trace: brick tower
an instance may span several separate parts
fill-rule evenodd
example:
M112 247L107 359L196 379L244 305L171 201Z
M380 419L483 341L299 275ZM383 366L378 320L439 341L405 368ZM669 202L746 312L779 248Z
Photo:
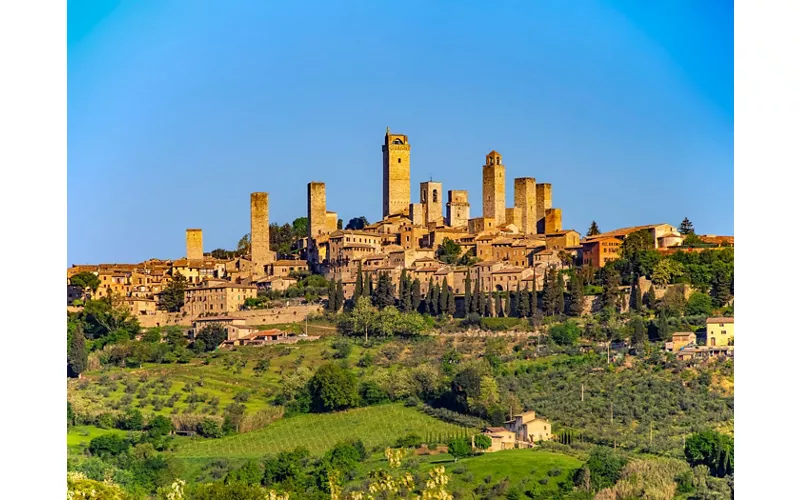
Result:
M493 150L486 156L486 163L483 167L483 217L494 218L496 226L505 223L505 168L502 162L502 156L497 152Z
M552 207L552 185L548 183L544 183L540 184L536 184L536 201L537 223L537 233L541 234L545 234L546 231L545 226L545 221L546 211Z
M410 203L410 146L406 135L398 134L392 134L387 126L384 144L382 148L383 156L383 217L394 214L407 213Z

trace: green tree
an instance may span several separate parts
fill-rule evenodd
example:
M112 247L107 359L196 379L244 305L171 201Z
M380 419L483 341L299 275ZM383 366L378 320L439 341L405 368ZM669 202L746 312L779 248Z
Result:
M641 316L636 315L631 318L630 322L632 343L635 345L640 345L645 341L646 332L644 322Z
M160 295L160 307L169 312L178 312L183 307L185 298L185 292L187 285L187 280L180 272L176 272L172 279L164 288L164 289Z
M440 303L441 291L440 286L438 283L434 285L431 300L431 315L439 315L441 312L440 307Z
M613 267L609 266L604 266L602 275L603 291L601 295L601 301L602 307L617 310L619 307L620 289L621 283L619 272Z
M349 220L349 221L345 227L345 229L350 230L361 230L370 224L364 215L359 217L356 217Z
M444 263L453 265L457 263L461 256L461 246L449 238L444 238L443 242L438 246L436 253L437 258Z
M472 288L471 274L469 268L466 272L465 282L464 297L464 312L466 317L471 311L471 305L472 293L471 286Z
M552 316L563 311L564 305L564 289L563 282L558 272L554 266L550 266L547 270L544 279L543 304L546 316Z
M337 221L337 229L340 230L343 228L343 221L340 217Z
M517 312L517 316L521 318L527 317L531 315L530 304L530 291L529 292L527 282L524 289L521 293L518 301Z
M481 450L485 450L491 447L492 441L490 437L484 434L476 434L474 437L474 444L476 448Z
M238 241L237 245L237 249L235 252L237 256L245 256L250 254L251 246L251 242L250 233L247 233Z
M732 295L733 281L733 268L732 264L726 264L720 261L716 261L712 266L712 272L713 276L711 286L711 294L715 307L723 307L730 299Z
M733 473L734 442L731 437L712 430L705 430L691 435L686 439L684 452L687 461L691 466L706 465L713 476L720 477Z
M692 232L693 233L686 234L682 242L682 246L687 247L701 247L705 244L698 235Z
M519 314L520 307L521 293L519 282L517 284L517 290L512 299L512 293L510 288L506 291L505 298L505 315L509 317L514 316L521 317Z
M620 253L622 257L630 261L633 261L639 253L654 249L655 245L652 233L647 229L643 229L638 231L634 232L627 236L620 247Z
M460 458L466 457L470 455L472 451L470 443L464 438L454 438L449 441L448 446L448 453L453 456L455 463Z
M162 415L157 415L148 423L148 435L151 437L156 437L165 436L172 432L173 428L172 420Z
M566 312L571 316L578 317L582 315L585 300L584 295L584 284L580 273L572 272L569 282L569 295L570 297L568 310Z
M497 317L503 317L504 315L503 307L502 302L501 295L499 291L493 292L494 297L494 301L495 313Z
M350 314L353 324L353 328L355 332L364 332L365 338L365 342L368 341L369 336L368 335L369 330L374 327L374 323L377 315L377 311L368 297L360 297Z
M83 330L82 324L78 322L75 327L70 339L67 358L68 366L68 374L72 376L77 376L81 373L86 370L88 363L88 357L86 347L86 341Z
M227 339L227 332L224 326L219 323L212 323L202 327L195 336L195 341L202 341L206 351L210 351L216 349L221 343Z
M341 309L344 305L345 298L344 297L343 283L341 278L336 285L336 299L337 311Z
M364 285L362 269L362 264L359 260L355 287L354 294L352 298L354 305L363 294L364 296Z
M700 292L693 292L689 298L686 305L685 311L688 316L696 316L701 315L706 316L710 316L713 311L712 298L707 294Z
M440 314L444 314L447 312L448 298L449 293L450 295L450 290L448 285L446 275L443 281L439 297L438 305L438 309Z
M378 276L378 282L372 297L374 305L380 309L386 307L395 305L395 297L394 286L391 282L391 279L388 273L380 273Z
M455 298L455 294L451 288L448 292L447 309L447 314L451 317L455 315L456 311Z
M598 446L593 448L586 463L590 471L591 483L594 490L599 490L614 485L620 477L622 470L626 463L626 459L608 447Z
M355 375L350 371L337 364L328 363L321 366L309 382L309 388L312 399L312 409L317 412L336 411L358 406L357 381Z
M420 304L422 299L421 294L421 284L418 278L415 278L411 287L411 291L412 311L419 311Z
M674 281L683 275L683 267L681 263L672 259L662 259L653 267L652 278L654 283L658 285L665 285L676 282Z
M88 289L95 293L100 285L100 280L98 276L92 272L84 271L72 276L70 279L70 284L79 287L84 291Z
M655 287L651 285L648 290L644 295L643 299L644 305L651 309L656 309L657 301L655 291Z
M363 294L371 298L374 292L374 288L372 278L372 274L370 273L366 273L366 277Z
M308 217L297 217L292 223L292 229L295 237L300 238L307 237L309 229L309 221Z
M596 221L592 221L587 233L587 236L594 236L600 234L601 232Z
M549 332L548 331L550 337L556 344L564 346L574 345L580 336L580 329L574 321L570 320L567 322L551 326Z
M412 289L412 285L411 280L408 276L405 268L402 269L400 280L400 290L399 297L400 309L404 312L410 312L413 310Z
M631 285L631 289L630 308L634 311L638 312L642 310L642 304L643 300L641 291L639 285L639 279L635 276L633 280Z
M667 341L670 337L671 332L670 328L668 324L666 314L662 313L658 317L656 325L657 330L658 340L663 341Z
M478 275L476 280L475 280L473 292L471 296L470 306L470 310L467 312L476 313L483 316L483 308L482 295L480 285L480 275Z
M224 483L230 485L230 484L239 483L252 486L260 485L263 474L261 468L257 462L253 460L247 460L242 466L228 473L225 478Z
M689 219L686 216L681 223L679 227L679 234L684 235L694 234L694 230L693 225Z

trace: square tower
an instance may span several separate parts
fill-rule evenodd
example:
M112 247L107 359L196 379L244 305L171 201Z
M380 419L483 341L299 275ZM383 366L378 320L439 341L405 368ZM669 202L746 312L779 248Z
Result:
M270 250L269 223L268 192L255 192L251 194L251 201L250 205L251 211L251 243L250 256L255 275L261 275L264 271L264 266L272 262L274 255Z
M310 182L307 189L308 217L308 237L313 239L322 234L326 233L326 220L327 216L326 203L326 193L325 184L321 182Z
M410 201L410 146L406 135L398 134L391 134L387 126L384 145L382 146L383 158L383 217L395 214L403 213L409 209Z
M438 182L429 181L420 183L420 201L423 207L424 221L424 225L432 223L439 223L443 220L442 209L442 184Z
M468 226L469 214L468 192L465 190L448 190L447 215L447 225L451 227L464 227Z
M486 163L483 167L483 218L493 218L496 225L502 225L505 221L505 168L502 162L502 156L497 152L493 150L486 156Z
M539 184L536 184L536 201L537 223L537 234L545 234L545 222L546 210L552 208L552 186L548 183L543 183Z
M556 233L562 231L562 212L560 208L552 208L546 210L545 215L545 234L549 234Z
M192 260L199 260L203 259L202 229L186 229L186 237L187 259Z
M537 221L536 182L534 178L526 177L514 179L514 206L520 209L521 213L521 217L519 229L524 234L537 234Z

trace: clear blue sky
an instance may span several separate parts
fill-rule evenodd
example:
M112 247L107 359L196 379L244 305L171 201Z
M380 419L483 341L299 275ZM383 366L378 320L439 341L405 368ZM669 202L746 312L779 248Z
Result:
M382 170L381 146L386 126L410 136L412 201L418 201L418 183L432 177L448 189L469 189L472 217L481 215L481 165L492 148L503 154L507 170L506 204L513 205L513 177L529 176L553 185L553 206L562 208L564 226L584 233L593 219L603 231L625 226L665 222L677 225L687 215L701 233L733 234L733 2L712 0L612 1L406 1L395 4L375 1L303 2L137 0L68 2L68 263L136 262L149 258L177 258L185 255L185 228L203 228L205 250L232 248L249 229L249 192L269 191L271 222L284 223L306 214L306 184L313 180L327 183L328 208L345 220L364 214L371 222L381 216Z

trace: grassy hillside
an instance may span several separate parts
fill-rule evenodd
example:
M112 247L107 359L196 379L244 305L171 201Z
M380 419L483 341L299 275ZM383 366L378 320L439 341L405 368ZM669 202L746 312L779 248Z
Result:
M260 430L219 439L199 439L188 440L179 446L174 455L183 458L256 458L301 446L306 448L314 455L320 455L340 441L355 437L360 438L368 448L391 445L399 437L412 433L424 436L428 433L440 434L454 434L462 432L462 427L440 421L400 404L391 404L326 414L309 414L281 419Z

